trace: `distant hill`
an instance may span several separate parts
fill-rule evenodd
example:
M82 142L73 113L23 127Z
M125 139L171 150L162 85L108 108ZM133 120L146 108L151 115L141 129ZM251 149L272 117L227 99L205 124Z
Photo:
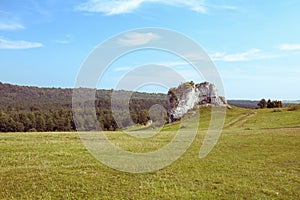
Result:
M260 101L244 100L228 100L228 104L243 108L247 108L254 109L258 107L257 105L259 102Z
M300 104L300 100L284 100L282 101L284 105L291 105Z

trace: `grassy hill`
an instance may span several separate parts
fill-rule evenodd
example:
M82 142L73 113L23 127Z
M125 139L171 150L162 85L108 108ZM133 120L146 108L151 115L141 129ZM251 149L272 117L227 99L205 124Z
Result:
M141 174L131 174L114 170L100 163L87 151L76 133L63 132L51 133L0 133L0 148L1 154L0 167L0 199L300 199L300 110L298 106L278 110L270 109L258 110L244 109L235 107L227 112L223 133L214 149L203 159L199 159L199 150L206 132L210 118L209 108L201 109L201 115L198 133L193 143L183 156L169 166L156 172ZM145 152L152 151L165 145L172 139L179 126L179 122L164 127L161 132L150 139L136 139L119 132L105 132L111 141L120 147L135 152ZM197 119L192 118L190 123L191 127ZM143 129L135 131L148 131Z

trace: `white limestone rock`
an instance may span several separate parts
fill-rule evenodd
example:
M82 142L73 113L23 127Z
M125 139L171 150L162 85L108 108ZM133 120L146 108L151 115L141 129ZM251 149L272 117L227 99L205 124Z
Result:
M197 105L203 105L208 104L218 106L226 106L227 104L225 97L219 96L216 86L212 83L206 82L195 84L191 81L192 82L187 82L180 85L176 88L171 88L168 93L169 105L168 111L170 116L169 121L170 123L174 121L183 117L188 111L192 109Z

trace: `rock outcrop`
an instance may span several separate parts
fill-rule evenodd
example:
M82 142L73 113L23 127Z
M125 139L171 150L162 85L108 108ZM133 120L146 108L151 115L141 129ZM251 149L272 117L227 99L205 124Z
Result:
M227 106L227 102L225 97L219 96L216 86L212 83L206 82L195 84L191 81L192 82L187 82L180 85L176 88L171 88L168 93L169 105L168 111L169 113L169 121L170 123L174 121L183 117L189 110L194 108L197 105L208 105L223 106Z

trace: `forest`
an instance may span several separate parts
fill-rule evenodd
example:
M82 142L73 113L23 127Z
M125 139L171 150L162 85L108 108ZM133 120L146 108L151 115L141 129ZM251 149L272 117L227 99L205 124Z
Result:
M75 124L73 120L72 107L72 89L52 88L41 88L29 86L19 86L8 84L0 83L0 132L33 132L37 131L41 132L48 131L72 131L76 130ZM134 123L139 124L146 124L149 119L148 111L151 106L157 104L167 107L167 97L165 94L147 93L134 92L131 97L129 104L130 115ZM95 96L95 102L93 102L96 109L96 115L102 130L116 130L118 127L112 115L111 106L111 97L113 90L97 90ZM93 129L93 127L89 127L89 121L83 121L88 119L83 118L82 125L85 130ZM118 91L116 92L129 93L132 93L128 91ZM122 109L117 113L122 115ZM123 126L127 126L126 122L124 122Z

